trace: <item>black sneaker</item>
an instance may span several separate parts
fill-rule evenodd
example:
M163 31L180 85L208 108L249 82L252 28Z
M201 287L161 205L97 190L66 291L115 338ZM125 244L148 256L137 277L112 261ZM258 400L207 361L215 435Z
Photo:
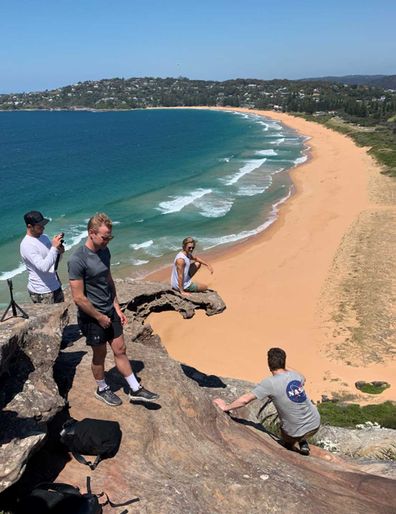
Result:
M96 398L100 399L101 400L107 404L111 406L118 406L122 404L122 400L114 393L111 391L110 387L105 388L105 389L100 391L98 387L97 391L95 393Z
M299 442L299 446L300 452L302 455L308 456L310 453L310 449L307 441L305 440L303 440Z
M130 390L129 395L129 399L132 400L139 400L147 402L153 401L159 398L159 395L155 393L151 392L143 387L139 387L141 388L137 391L134 391Z

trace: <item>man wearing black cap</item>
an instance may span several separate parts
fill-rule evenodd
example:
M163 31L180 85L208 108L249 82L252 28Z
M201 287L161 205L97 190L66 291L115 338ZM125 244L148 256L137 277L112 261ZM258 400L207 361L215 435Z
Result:
M55 269L55 265L58 258L64 251L62 242L63 234L56 235L51 241L44 233L44 228L48 221L39 211L30 211L24 215L27 231L20 245L20 253L29 275L28 282L28 291L33 302L46 304L59 303L64 301L64 297L59 279Z

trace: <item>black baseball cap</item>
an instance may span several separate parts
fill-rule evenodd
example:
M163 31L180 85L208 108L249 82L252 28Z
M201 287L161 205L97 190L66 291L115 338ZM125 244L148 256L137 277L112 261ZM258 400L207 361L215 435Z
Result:
M48 219L43 217L42 213L38 211L30 211L24 215L24 218L26 225L34 225L39 224L44 226L45 225L51 220Z

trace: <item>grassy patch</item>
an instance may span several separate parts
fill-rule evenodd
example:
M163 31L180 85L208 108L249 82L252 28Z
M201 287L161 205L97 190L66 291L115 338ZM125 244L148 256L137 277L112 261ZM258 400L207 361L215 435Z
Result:
M370 383L367 383L357 388L361 391L368 394L379 394L381 393L389 387L389 385L376 386Z
M326 402L318 404L318 409L321 415L322 424L344 427L349 427L353 428L358 424L364 423L367 421L376 422L383 427L396 429L396 405L392 402L388 401L381 404L375 405L369 405L361 407L357 404L345 404Z

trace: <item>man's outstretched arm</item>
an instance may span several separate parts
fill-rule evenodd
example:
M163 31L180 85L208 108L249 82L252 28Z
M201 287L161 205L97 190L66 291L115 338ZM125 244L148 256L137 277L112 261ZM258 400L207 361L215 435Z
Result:
M202 259L197 256L191 256L190 258L191 260L199 263L206 266L209 270L212 275L214 271L212 266L208 263Z
M223 400L219 398L213 400L213 403L225 412L232 411L230 410L238 409L245 406L258 398L251 392L250 392L243 395L229 404L228 404Z

